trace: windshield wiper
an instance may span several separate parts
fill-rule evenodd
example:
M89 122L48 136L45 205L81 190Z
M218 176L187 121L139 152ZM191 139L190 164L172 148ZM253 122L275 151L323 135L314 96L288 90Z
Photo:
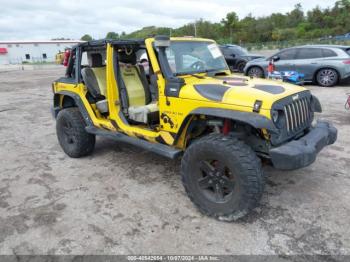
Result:
M206 77L198 75L198 74L202 73L206 73L205 71L203 72L198 72L194 73L188 72L183 72L175 73L174 75L176 76L187 75L195 77L200 79L204 79Z
M226 74L223 70L226 70L224 69L216 69L212 68L214 69L207 69L202 71L188 72L179 72L174 74L175 76L188 75L202 79L206 77L202 76L200 76L197 74L205 73L209 76L214 76L221 73L225 73Z
M206 72L208 76L215 76L215 75L224 73L226 76L226 72L222 71L225 69L219 69L221 70L215 69L209 69L204 72Z
M200 75L194 74L189 74L189 75L200 79L204 79L205 77Z

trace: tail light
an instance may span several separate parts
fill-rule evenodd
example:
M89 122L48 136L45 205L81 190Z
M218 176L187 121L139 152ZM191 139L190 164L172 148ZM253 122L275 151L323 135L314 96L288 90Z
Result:
M349 65L350 65L350 60L344 60L343 63Z

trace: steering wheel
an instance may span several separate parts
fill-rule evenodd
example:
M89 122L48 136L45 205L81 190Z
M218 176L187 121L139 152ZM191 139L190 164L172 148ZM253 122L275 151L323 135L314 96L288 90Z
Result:
M190 68L196 70L200 70L205 69L205 63L204 63L201 61L197 61L193 63L190 65Z

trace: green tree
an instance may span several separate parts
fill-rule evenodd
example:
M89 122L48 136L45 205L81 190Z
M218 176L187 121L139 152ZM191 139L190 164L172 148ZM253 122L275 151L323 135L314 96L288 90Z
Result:
M123 31L120 36L120 38L125 39L126 37L126 33L127 32Z
M197 34L198 38L199 37L214 39L218 39L220 36L220 24L216 23L212 23L201 18L197 21L195 23ZM194 29L195 28L191 29L194 30Z
M113 39L114 40L119 39L119 34L115 32L108 32L105 38L108 39Z
M193 23L189 23L179 28L172 30L172 36L194 36L194 25Z
M257 29L257 20L251 15L253 14L248 14L246 17L241 20L240 21L240 31L238 37L242 42L254 42L258 41Z
M269 16L259 17L253 17L251 13L242 19L239 18L235 12L229 12L219 23L215 23L201 19L195 22L197 36L214 39L220 43L258 43L263 46L263 42L276 41L292 41L296 42L299 39L311 39L325 37L332 35L338 35L350 32L350 0L339 0L331 7L323 9L318 6L311 10L305 13L304 12L301 4L297 4L290 12L284 13L274 13ZM189 23L177 28L173 28L148 26L128 34L124 32L119 36L122 38L144 38L149 36L158 34L176 36L185 36L194 35L195 32L194 23ZM286 44L282 42L282 47Z
M274 13L270 15L270 20L274 28L284 28L288 27L287 18L287 16L283 14L279 13Z
M222 19L221 23L224 25L225 29L229 32L229 36L232 42L233 42L233 31L238 29L239 25L239 19L236 13L235 12L231 12L227 14L225 19Z
M348 0L342 0L336 2L334 7L332 11L332 16L334 19L334 30L336 34L342 34L350 31L350 1Z
M291 27L295 27L300 23L304 21L304 13L302 9L302 7L300 3L296 4L293 10L289 13L287 15L288 26Z
M311 25L313 27L322 27L326 26L324 17L324 13L318 5L317 7L308 12L307 13L307 20Z
M88 34L86 34L82 36L81 39L81 40L86 41L90 41L94 39Z

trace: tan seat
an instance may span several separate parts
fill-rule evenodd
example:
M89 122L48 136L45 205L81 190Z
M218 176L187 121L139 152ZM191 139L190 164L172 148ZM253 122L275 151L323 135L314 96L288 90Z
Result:
M122 80L126 90L128 101L128 116L130 120L137 122L146 123L146 124L150 123L150 116L156 114L159 110L157 101L151 101L151 95L144 71L142 66L136 65L136 57L135 53L128 55L124 53L119 53L119 66Z
M107 96L106 87L106 68L105 66L103 67L99 67L91 68L92 70L93 71L98 83L98 86L100 94L106 97Z
M97 99L101 98L101 96L106 96L106 67L103 65L102 60L102 55L98 53L95 53L90 55L90 66L82 69L82 76L85 84L88 90L93 97Z

